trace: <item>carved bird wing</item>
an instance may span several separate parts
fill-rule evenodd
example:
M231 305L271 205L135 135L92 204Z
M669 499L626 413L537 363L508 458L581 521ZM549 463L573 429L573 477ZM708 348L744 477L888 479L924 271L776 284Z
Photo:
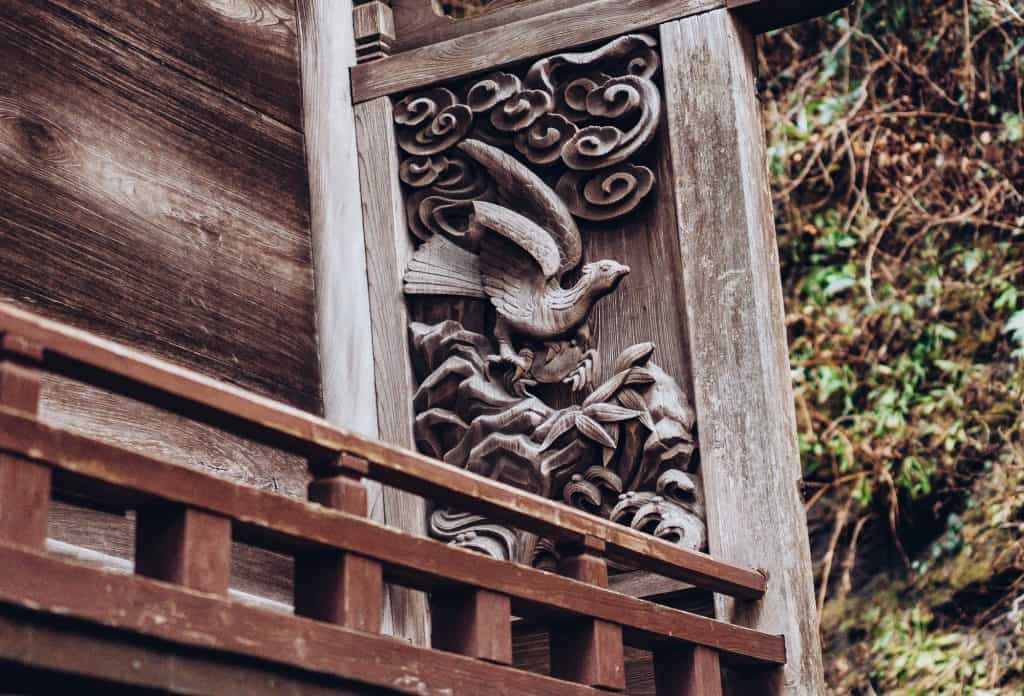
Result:
M507 208L518 212L553 241L558 251L558 264L557 273L559 277L579 264L582 254L582 244L579 230L571 213L566 205L554 190L536 174L512 156L497 148L475 139L467 139L456 146L463 152L482 166L496 183L501 203ZM474 206L480 205L479 200Z
M445 294L488 297L499 313L507 318L527 319L532 316L548 285L579 264L582 254L580 233L567 206L546 182L512 156L495 147L474 139L467 139L456 146L484 168L496 184L500 203L479 200L441 205L432 213L443 237L434 236L416 251L405 275L406 293Z
M473 222L488 231L480 241L480 272L484 291L500 314L510 319L525 319L532 316L548 282L559 272L561 258L558 248L550 234L531 220L508 208L491 203L474 201Z

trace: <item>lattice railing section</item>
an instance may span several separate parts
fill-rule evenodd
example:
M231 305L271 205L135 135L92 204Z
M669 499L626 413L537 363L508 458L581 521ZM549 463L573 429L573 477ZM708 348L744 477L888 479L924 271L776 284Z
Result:
M412 453L336 429L323 420L13 309L0 310L0 569L0 618L10 626L14 615L32 626L46 624L49 635L85 644L86 650L31 649L29 644L0 640L0 659L75 675L147 685L146 661L110 649L108 634L142 636L175 649L174 677L195 691L217 691L207 666L189 671L197 654L214 653L219 659L314 674L332 684L415 693L581 694L624 689L623 644L637 646L654 653L658 694L721 694L720 661L740 669L768 669L785 663L784 639L607 590L609 560L668 576L716 592L756 601L766 589L764 576ZM48 371L115 391L305 457L316 477L309 490L311 504L241 485L49 426L37 419L41 375ZM497 560L368 521L365 477L553 539L563 552L559 575ZM76 564L45 553L48 507L55 492L110 509L136 511L136 572L127 576ZM229 600L230 549L233 539L295 557L295 617ZM427 650L380 634L385 582L427 591L432 599L433 647ZM550 624L552 677L512 667L512 617Z

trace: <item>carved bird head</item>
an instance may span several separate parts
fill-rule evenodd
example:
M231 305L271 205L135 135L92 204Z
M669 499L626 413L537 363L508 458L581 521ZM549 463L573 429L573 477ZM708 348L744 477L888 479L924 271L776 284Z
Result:
M585 264L582 270L583 276L589 278L592 291L601 297L615 290L622 278L629 274L630 268L613 260L606 259Z

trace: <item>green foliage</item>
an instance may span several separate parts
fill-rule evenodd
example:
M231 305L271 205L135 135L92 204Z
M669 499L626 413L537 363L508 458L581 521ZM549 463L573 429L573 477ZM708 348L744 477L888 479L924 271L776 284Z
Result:
M1011 563L995 563L976 547L993 509L1013 509L1008 491L988 485L996 471L1024 469L1024 4L1019 0L862 0L828 18L770 34L763 43L770 168L773 177L799 431L817 579L829 598L823 626L832 646L828 670L835 693L962 694L1024 693L1019 656L1024 639L1007 618L1024 603L1024 551ZM967 578L989 602L966 605L960 593ZM896 586L901 594L884 612L866 612ZM864 634L857 649L840 649L846 636ZM995 636L1006 643L999 654L988 649ZM1007 583L1017 589L1003 594L991 589ZM868 573L879 578L867 588Z

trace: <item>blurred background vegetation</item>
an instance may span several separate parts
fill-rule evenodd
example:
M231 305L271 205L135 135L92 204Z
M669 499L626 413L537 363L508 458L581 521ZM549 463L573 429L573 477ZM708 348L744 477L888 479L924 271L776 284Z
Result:
M1024 174L1024 2L1020 0L858 0L845 12L768 35L762 43L762 90L774 191L808 514L829 686L837 694L1024 694Z

